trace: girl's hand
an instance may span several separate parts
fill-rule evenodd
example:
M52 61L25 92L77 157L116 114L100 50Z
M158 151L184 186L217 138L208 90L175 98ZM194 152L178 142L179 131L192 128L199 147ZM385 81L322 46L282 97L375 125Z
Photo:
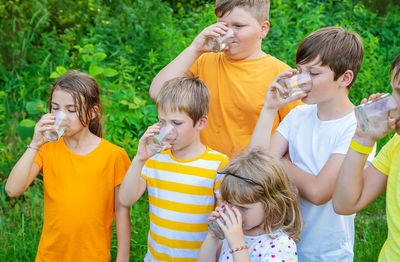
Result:
M307 92L302 92L287 98L288 99L284 99L279 95L278 90L283 90L283 88L278 82L279 79L283 78L292 77L292 76L297 74L299 72L295 69L290 69L288 70L277 75L277 76L274 81L268 87L265 99L264 104L265 109L270 110L276 110L276 111L280 108L291 102L301 99L307 96Z
M206 38L211 37L218 37L222 36L226 34L228 30L227 24L222 22L218 22L216 23L211 25L207 27L198 35L196 37L193 41L191 45L192 46L199 52L203 53L204 52L208 52L210 51L205 48L205 42Z
M230 248L237 248L237 247L245 245L244 234L243 235L242 222L242 216L239 210L235 207L230 208L227 204L225 207L226 211L227 214L224 213L220 211L220 215L225 221L226 225L225 225L218 219L216 220L218 224L221 228L224 233L227 240Z
M159 132L161 127L160 124L161 123L156 123L148 128L141 138L140 138L138 146L137 155L138 156L140 161L145 161L156 154L156 152L151 152L153 151L149 150L146 144L146 139L152 137ZM167 149L171 147L170 144L167 148Z
M51 130L51 126L55 123L56 118L53 114L49 113L42 116L35 126L34 130L34 134L30 145L39 148L44 144L48 142L43 136L42 133L47 130Z
M363 131L359 125L357 125L356 133L354 137L357 142L365 146L373 146L376 141L382 138L392 131L395 127L397 120L389 117L389 119L386 123L388 124L380 124L383 122L378 120L380 120L388 118L388 112L384 112L381 114L376 116L377 122L376 120L374 126L374 121L370 121L371 123L369 130L367 132ZM385 94L381 93L377 93L371 95L368 100L365 97L361 102L361 104L366 104L367 102L374 101L378 99Z

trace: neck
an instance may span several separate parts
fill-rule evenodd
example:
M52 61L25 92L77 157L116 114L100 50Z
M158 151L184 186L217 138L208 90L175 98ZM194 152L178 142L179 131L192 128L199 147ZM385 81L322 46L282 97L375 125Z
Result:
M171 152L174 157L178 159L184 160L191 159L195 158L201 155L205 152L207 147L201 143L200 138L199 138L194 141L194 142L187 146L183 148L177 150L171 149Z
M97 136L90 132L88 128L85 128L80 132L72 136L64 137L64 141L68 148L73 152L77 154L84 155L88 154L89 153L95 149L99 144L101 142L101 138L97 137Z
M318 111L317 116L318 114L318 118L322 121L327 121L332 120L339 119L345 116L354 110L354 106L346 95L344 99L341 97L320 103L317 105Z

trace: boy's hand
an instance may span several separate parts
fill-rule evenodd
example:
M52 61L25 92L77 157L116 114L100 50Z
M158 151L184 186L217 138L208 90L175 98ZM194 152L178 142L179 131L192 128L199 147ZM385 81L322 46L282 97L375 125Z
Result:
M136 156L138 157L140 161L145 161L156 154L157 153L150 151L146 145L146 139L152 137L157 133L160 131L160 123L156 123L148 128L139 141L138 148Z
M356 132L354 137L355 141L365 146L373 146L376 141L382 138L392 131L395 127L397 121L400 121L400 119L389 118L386 125L382 124L373 125L369 128L368 132L364 132L358 124L357 127ZM365 97L361 102L361 104L366 104L367 102L374 101L380 98L380 97L385 94L381 93L377 93L371 95L368 100ZM387 118L387 112L383 112L382 115L375 116L378 119Z
M230 208L227 204L225 207L226 210L226 214L220 211L220 215L225 221L226 225L225 225L218 219L216 220L218 224L221 228L224 233L227 240L230 248L236 248L245 244L243 231L242 226L242 216L239 210L235 207Z
M53 114L49 113L42 116L35 126L34 130L34 134L32 140L30 144L31 146L39 148L44 144L48 142L43 136L42 133L47 130L52 130L51 126L55 123L56 118Z
M289 103L303 98L307 96L307 92L302 92L294 95L285 99L279 96L278 89L283 89L281 85L277 81L282 78L292 77L292 76L297 74L299 72L295 69L290 69L288 70L277 75L277 76L274 81L268 87L265 99L264 104L265 109L270 110L277 110Z
M196 37L193 41L191 45L192 46L199 52L203 53L204 52L208 52L210 51L205 48L205 42L206 38L211 37L217 37L222 36L226 34L228 30L227 24L222 22L218 22L214 24L207 27L198 35Z

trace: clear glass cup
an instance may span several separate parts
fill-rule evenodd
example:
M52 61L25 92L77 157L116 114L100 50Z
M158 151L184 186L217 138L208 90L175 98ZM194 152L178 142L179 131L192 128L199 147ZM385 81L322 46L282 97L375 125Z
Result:
M279 95L283 98L286 99L301 92L306 92L311 90L312 86L312 82L311 77L309 73L300 73L291 77L285 78L281 78L277 80L278 84L282 87L278 87L278 91Z
M216 221L217 220L213 220L208 222L208 228L218 239L223 240L225 237L224 233ZM221 217L219 217L220 220L225 226L226 224L223 218Z
M163 151L168 147L171 142L175 141L178 135L177 131L173 125L169 124L164 124L166 125L161 125L160 131L152 137L147 138L146 141L146 145L149 150L154 153L159 153Z
M234 31L230 28L229 28L225 35L218 37L207 37L205 41L205 48L210 51L214 52L218 52L223 50L226 46L230 44L233 40Z
M59 110L52 113L56 118L55 123L52 125L50 130L45 130L47 131L42 132L42 135L47 141L54 142L58 141L60 137L64 134L65 128L64 123L63 123L66 118L66 114L63 111Z
M365 104L355 107L355 115L357 119L358 124L363 131L367 132L372 129L379 129L386 126L389 119L390 118L398 119L400 116L398 109L398 105L394 99L390 94L386 94L377 99L378 100L368 102Z

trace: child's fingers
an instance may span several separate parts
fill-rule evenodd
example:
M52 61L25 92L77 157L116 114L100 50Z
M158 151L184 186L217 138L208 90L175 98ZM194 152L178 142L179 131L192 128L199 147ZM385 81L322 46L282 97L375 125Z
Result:
M237 220L237 224L241 225L242 223L242 216L239 210L234 206L233 205L232 209L235 214L236 220Z
M290 69L288 70L287 70L283 72L278 74L276 77L275 81L279 80L278 79L290 77L297 74L298 72L298 70L296 69Z

